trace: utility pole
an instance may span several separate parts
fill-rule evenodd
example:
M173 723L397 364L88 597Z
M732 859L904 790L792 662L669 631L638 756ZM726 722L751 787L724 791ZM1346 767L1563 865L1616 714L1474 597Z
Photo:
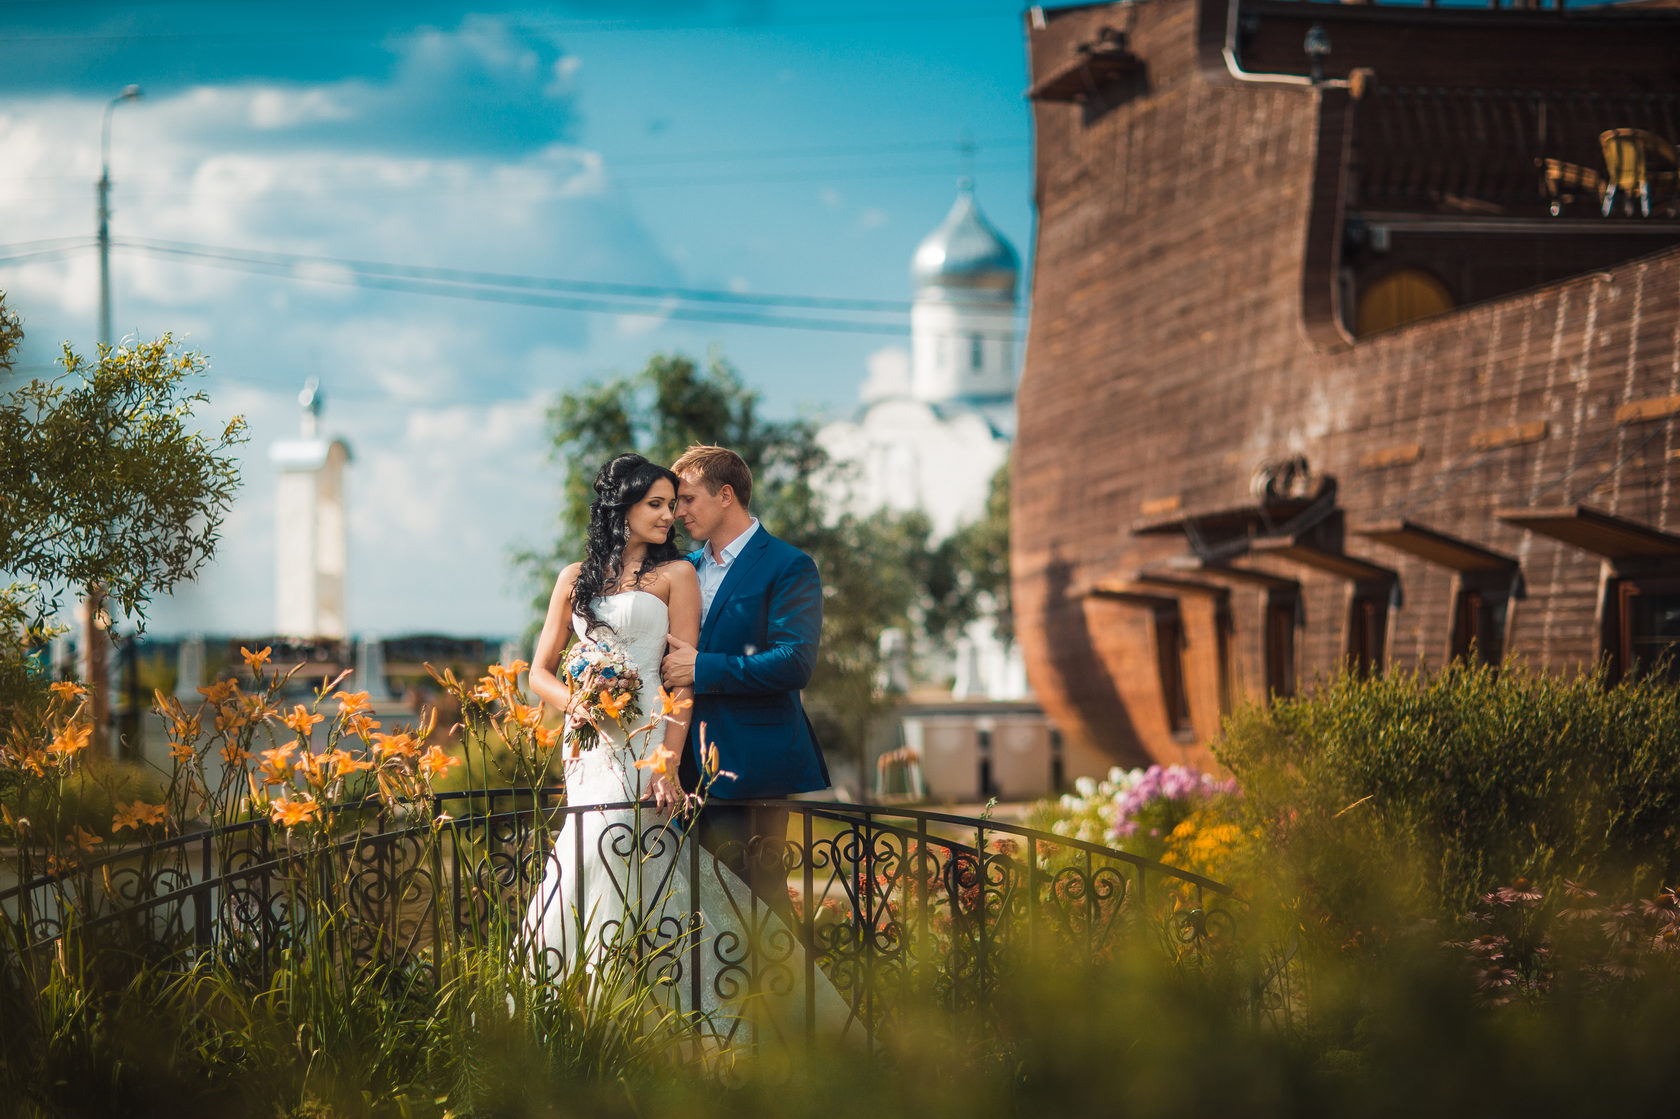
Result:
M92 583L86 590L82 622L82 681L88 689L95 744L99 749L109 752L108 732L109 720L110 677L108 623L104 609L104 587ZM111 345L109 194L110 186L109 157L111 118L116 107L125 102L137 100L142 94L139 85L129 85L107 103L103 112L101 132L101 175L96 185L99 270L99 341L102 351Z

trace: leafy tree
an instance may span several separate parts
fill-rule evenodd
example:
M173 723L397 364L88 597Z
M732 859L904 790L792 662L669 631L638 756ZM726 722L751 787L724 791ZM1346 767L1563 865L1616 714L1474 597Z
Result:
M930 557L928 521L919 514L832 515L814 482L830 464L809 421L768 421L759 416L759 395L743 385L733 368L716 356L703 368L683 355L655 355L639 373L593 382L559 397L549 412L552 456L563 469L565 497L554 549L520 556L520 563L538 578L541 609L558 570L581 553L595 473L612 455L633 449L659 462L671 463L692 443L724 444L743 456L754 474L753 510L769 530L811 554L825 582L824 629L818 665L806 694L819 734L831 756L861 756L870 726L888 701L879 687L880 631L889 626L911 627L925 599Z
M92 361L64 346L61 376L34 380L0 396L0 574L10 581L0 591L0 711L35 694L25 669L28 649L44 638L68 587L97 587L139 627L152 597L193 576L213 554L220 526L232 502L239 476L230 448L243 440L244 420L235 417L216 437L205 436L193 423L195 408L208 399L203 392L186 392L184 382L204 369L202 356L177 350L168 334L155 341L101 349ZM23 331L0 297L0 372L10 372Z

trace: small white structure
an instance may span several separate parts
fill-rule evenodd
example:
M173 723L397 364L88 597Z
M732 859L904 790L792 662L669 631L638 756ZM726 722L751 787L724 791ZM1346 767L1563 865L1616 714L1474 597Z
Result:
M328 441L319 435L319 419L323 402L317 381L310 379L298 398L303 410L301 438L274 444L269 454L279 473L276 506L276 570L275 631L278 636L302 639L342 639L348 635L345 612L347 551L343 477L350 455L348 444L338 439Z

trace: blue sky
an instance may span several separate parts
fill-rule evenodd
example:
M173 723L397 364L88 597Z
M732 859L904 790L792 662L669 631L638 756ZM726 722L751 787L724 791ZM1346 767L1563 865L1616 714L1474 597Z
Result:
M559 478L542 457L542 409L556 393L591 378L638 368L652 352L724 353L779 417L849 410L873 360L908 340L889 334L803 330L677 319L691 308L901 325L908 316L609 299L610 313L492 303L356 286L344 260L740 294L907 300L909 255L953 202L961 134L977 141L973 164L982 208L1027 257L1031 249L1030 138L1021 8L994 0L914 0L892 3L669 2L469 8L447 3L0 2L0 244L92 236L100 111L129 82L146 96L117 108L112 129L113 238L154 245L112 254L116 335L173 333L210 357L211 423L239 411L251 422L243 492L213 569L153 611L153 631L264 632L272 626L273 479L266 448L297 430L296 391L307 376L320 378L327 398L325 428L351 442L351 627L357 631L510 634L526 627L528 591L511 572L508 552L549 532ZM91 350L96 330L96 256L75 249L0 265L0 286L29 331L21 372L42 375L62 340ZM160 242L292 255L260 274L157 251Z

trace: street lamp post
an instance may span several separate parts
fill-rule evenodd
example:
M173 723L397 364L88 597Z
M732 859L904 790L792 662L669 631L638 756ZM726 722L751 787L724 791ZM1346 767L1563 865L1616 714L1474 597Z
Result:
M82 628L80 676L89 693L90 713L98 750L107 750L106 734L110 717L109 650L106 629L100 624L103 613L103 587L96 583L88 586L85 596ZM109 165L110 131L112 115L118 104L139 99L141 92L139 85L129 85L107 103L103 112L101 132L101 175L96 185L99 269L99 343L108 347L111 342L109 199L110 182Z
M109 191L110 187L109 156L111 119L116 106L124 102L137 100L141 95L140 86L130 84L108 102L103 113L101 136L101 176L97 183L97 221L98 225L100 342L108 346L111 342L110 275L109 264L110 237L109 232Z

